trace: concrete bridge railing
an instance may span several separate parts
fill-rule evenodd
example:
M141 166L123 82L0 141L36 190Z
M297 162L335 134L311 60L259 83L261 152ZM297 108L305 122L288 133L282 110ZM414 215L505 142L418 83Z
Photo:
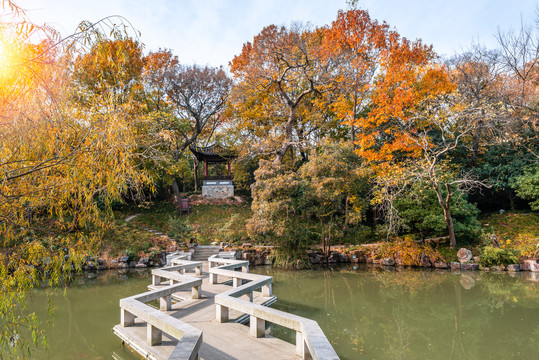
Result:
M216 312L217 321L226 323L229 319L229 308L250 315L250 335L256 337L263 337L265 333L265 320L296 331L296 353L304 358L331 360L340 359L316 321L253 303L253 292L260 290L263 296L271 296L272 277L248 273L249 262L224 258L214 255L208 259L209 263L210 283L217 283L219 275L233 278L233 288L215 296ZM250 301L238 298L250 293ZM235 270L241 268L241 272Z
M126 327L135 325L135 319L138 318L147 323L146 340L148 346L156 346L162 344L162 336L164 332L177 339L178 343L169 359L178 360L192 360L197 358L199 349L202 342L202 331L190 325L163 312L171 309L171 297L174 293L191 289L193 298L200 298L202 279L196 277L185 275L185 271L194 270L196 274L201 274L202 263L185 260L180 256L173 260L173 266L152 270L152 282L154 286L160 285L164 278L169 281L169 285L160 288L126 298L120 300L121 316L121 322L119 326ZM156 309L147 305L148 302L160 299L160 310ZM113 330L123 340L122 334L117 325ZM133 348L138 346L134 343L129 343Z

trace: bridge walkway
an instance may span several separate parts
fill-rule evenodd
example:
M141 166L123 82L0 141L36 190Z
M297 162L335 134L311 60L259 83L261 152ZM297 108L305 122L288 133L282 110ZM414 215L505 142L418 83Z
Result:
M176 292L173 297L185 299L175 303L173 299L171 310L163 312L197 328L203 332L202 343L199 350L199 359L206 360L258 359L263 360L273 360L302 359L296 352L295 345L271 336L271 327L267 329L264 337L255 338L249 335L249 325L244 325L233 321L244 314L231 309L229 315L230 321L221 323L216 320L216 307L214 301L215 295L230 290L226 277L220 277L220 284L210 284L208 272L208 263L206 260L203 264L203 279L200 299L191 299L191 291ZM163 332L161 346L151 346L146 344L147 328L145 322L136 318L134 326L125 327L117 326L115 330L125 343L149 358L158 359L168 359L179 341ZM262 296L262 292L254 292L252 303L261 304L270 298ZM152 290L169 285L165 282L160 286L149 286ZM250 300L249 295L243 295L241 299Z

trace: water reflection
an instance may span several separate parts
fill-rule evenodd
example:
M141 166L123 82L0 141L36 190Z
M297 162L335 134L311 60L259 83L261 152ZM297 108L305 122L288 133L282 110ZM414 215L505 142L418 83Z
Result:
M273 307L317 320L342 359L506 359L539 356L539 285L535 274L527 273L514 274L469 272L455 273L438 270L420 270L362 266L350 267L298 272L287 272L266 268L256 268L255 271L274 276L274 292L280 300Z
M137 359L130 352L123 348L119 339L113 335L111 330L120 320L119 300L123 298L145 290L147 285L151 282L150 273L147 269L127 270L122 269L118 271L109 271L87 272L73 278L68 283L64 294L64 288L52 289L43 288L32 291L28 306L29 310L36 312L41 319L45 319L47 315L47 307L49 300L55 309L51 327L46 328L48 347L47 351L41 350L32 352L31 359L111 359L114 353L115 359Z
M251 271L272 275L274 279L273 292L280 298L273 307L317 320L342 359L511 359L536 358L539 354L539 276L535 273L492 273L470 272L454 273L443 270L419 270L390 267L374 267L362 265L337 268L290 272L255 266ZM47 330L50 350L33 353L31 359L109 359L113 356L123 359L136 359L122 347L120 340L112 334L111 328L120 321L119 299L144 291L151 280L147 269L86 273L72 280L64 293L63 289L38 289L32 292L29 308L43 318L47 312L48 298L56 308L53 326ZM295 334L275 326L272 333L291 342L295 342Z

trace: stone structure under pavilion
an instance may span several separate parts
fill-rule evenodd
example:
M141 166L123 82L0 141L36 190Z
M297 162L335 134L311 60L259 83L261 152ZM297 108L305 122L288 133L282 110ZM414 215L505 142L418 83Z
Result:
M215 143L214 145L205 147L190 146L190 150L194 154L198 161L204 163L204 176L202 190L202 197L207 198L216 199L234 197L234 186L232 181L231 166L231 162L236 156L233 151ZM225 174L214 176L209 176L208 171L209 165L216 163L227 163L227 174Z

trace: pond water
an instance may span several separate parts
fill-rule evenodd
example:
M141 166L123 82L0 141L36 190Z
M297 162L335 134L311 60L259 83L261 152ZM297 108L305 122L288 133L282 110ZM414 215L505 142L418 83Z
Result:
M446 271L416 270L362 266L358 268L350 266L331 270L288 272L269 268L253 268L255 272L271 275L274 279L273 291L279 300L272 307L316 320L330 340L341 359L514 359L537 358L539 354L539 277L527 272L515 274L474 272L457 274Z
M120 322L119 300L147 290L147 285L151 283L150 271L144 270L103 271L92 273L86 273L75 278L66 289L37 289L31 292L30 301L27 306L28 310L35 311L42 320L47 318L49 301L55 307L51 327L46 328L48 347L47 351L39 350L31 352L31 359L71 360L76 359L120 359L133 360L138 359L132 353L122 346L121 341L112 332L112 327Z
M364 266L290 272L263 267L251 268L253 272L271 275L274 279L273 293L280 299L272 307L317 320L342 359L512 359L535 358L539 355L539 279L528 272L511 275L504 273L469 273L457 274L446 271L384 269ZM46 317L48 297L56 307L52 328L47 329L49 349L32 352L31 359L136 359L133 355L123 348L119 339L112 334L111 328L120 321L119 299L145 290L150 281L149 271L107 271L80 276L64 291L39 289L32 292L30 309ZM275 326L274 335L288 339L294 335Z

